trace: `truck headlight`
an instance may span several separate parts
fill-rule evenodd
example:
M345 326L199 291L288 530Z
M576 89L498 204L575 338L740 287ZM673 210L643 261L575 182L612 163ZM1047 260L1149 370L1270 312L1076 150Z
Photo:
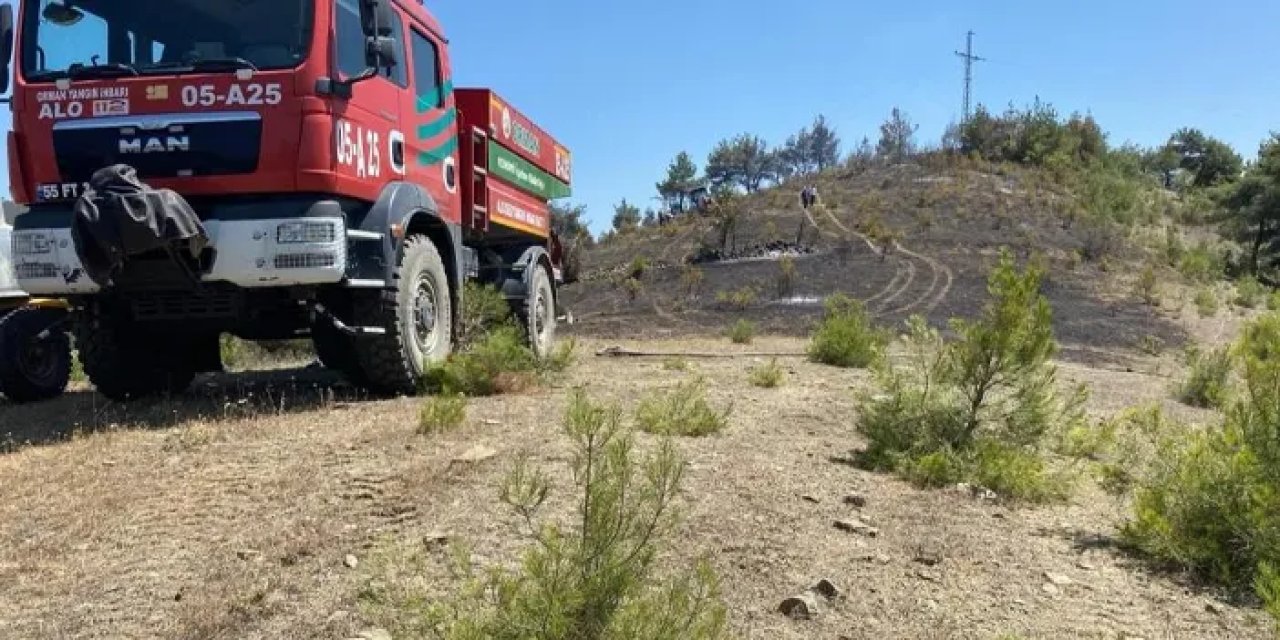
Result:
M50 253L53 248L53 241L52 237L40 232L17 232L12 235L12 244L14 255L38 255Z
M277 228L277 243L283 244L306 243L324 243L333 242L335 238L335 225L331 222L298 221L279 224Z

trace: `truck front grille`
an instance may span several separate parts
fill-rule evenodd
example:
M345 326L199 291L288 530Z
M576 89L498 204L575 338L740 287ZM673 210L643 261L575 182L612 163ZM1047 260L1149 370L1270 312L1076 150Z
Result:
M275 255L274 264L277 269L324 268L335 266L336 256L332 253L294 253Z
M59 277L59 272L58 265L51 263L23 263L16 266L16 274L19 279L30 279L53 278Z

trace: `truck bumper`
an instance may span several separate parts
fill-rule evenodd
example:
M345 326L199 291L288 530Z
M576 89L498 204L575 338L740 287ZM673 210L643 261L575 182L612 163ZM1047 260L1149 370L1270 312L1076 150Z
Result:
M344 279L347 265L347 239L342 217L288 217L229 220L213 219L202 221L215 254L209 269L201 275L202 281L227 283L246 288L258 288L339 283ZM19 287L32 295L57 296L94 294L100 287L87 277L76 251L69 227L23 227L12 233L13 261Z

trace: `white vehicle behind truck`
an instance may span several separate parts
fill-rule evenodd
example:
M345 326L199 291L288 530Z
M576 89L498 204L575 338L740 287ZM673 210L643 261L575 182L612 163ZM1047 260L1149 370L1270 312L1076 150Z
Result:
M67 387L72 366L71 346L65 327L68 314L66 303L61 300L31 297L19 287L12 258L12 229L5 217L0 217L0 394L15 404L49 399L62 394Z

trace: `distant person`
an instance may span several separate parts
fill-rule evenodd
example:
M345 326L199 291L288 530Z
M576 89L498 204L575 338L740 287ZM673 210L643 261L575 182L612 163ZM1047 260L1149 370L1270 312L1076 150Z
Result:
M797 237L797 245L803 246L805 231L809 217L807 211L816 204L818 196L816 187L812 185L808 185L801 190L801 204L806 213L801 217Z
M802 189L801 196L801 201L802 207L806 210L810 209L816 202L817 198L817 192L816 187L809 185Z

